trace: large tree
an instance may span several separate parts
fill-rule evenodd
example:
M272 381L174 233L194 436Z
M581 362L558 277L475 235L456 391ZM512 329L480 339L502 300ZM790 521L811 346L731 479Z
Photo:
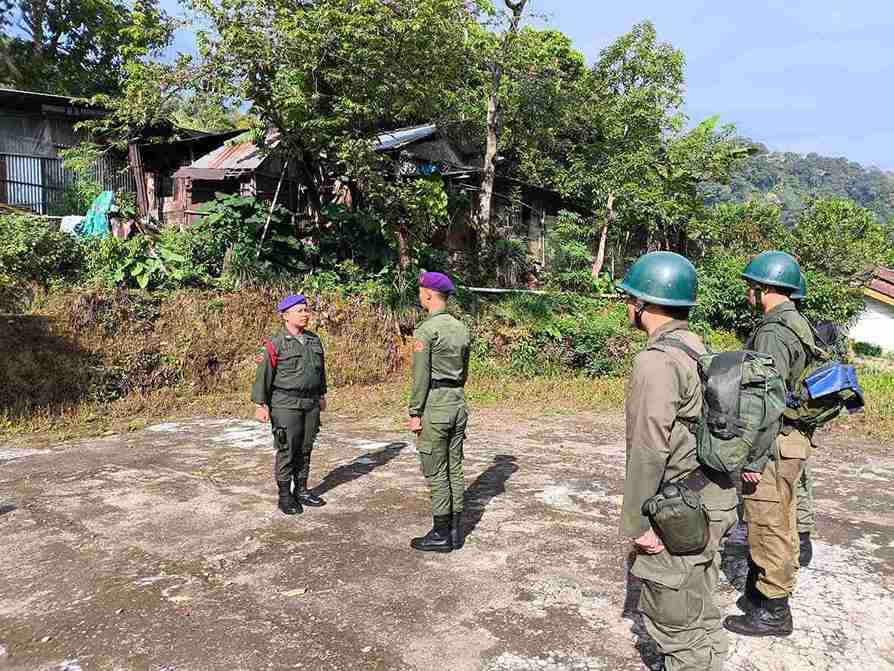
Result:
M139 0L129 3L119 0L1 0L0 5L0 25L3 29L3 37L0 43L0 80L4 85L22 89L77 96L86 96L117 91L126 73L125 63L159 50L169 44L175 24L159 7L158 0Z
M614 233L620 255L631 241L636 248L686 250L688 223L705 207L698 187L708 180L724 181L735 162L747 153L734 139L731 126L719 127L717 118L709 119L687 130L687 119L681 111L684 94L684 55L669 44L659 42L653 25L645 21L604 49L593 67L584 95L576 107L578 117L572 123L573 140L561 172L562 191L580 200L602 216L596 234L592 273L595 277L602 270L609 236Z

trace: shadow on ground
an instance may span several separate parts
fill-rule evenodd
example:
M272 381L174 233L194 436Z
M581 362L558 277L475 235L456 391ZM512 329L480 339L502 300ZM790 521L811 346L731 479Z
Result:
M394 458L408 445L404 442L394 442L376 451L362 455L350 463L339 466L328 473L318 485L311 490L313 494L319 496L336 488L366 475L378 468L386 464Z
M494 457L494 463L478 476L474 482L465 490L464 505L466 524L466 535L471 534L484 516L485 509L495 497L505 493L505 485L508 480L519 468L514 455L501 454Z

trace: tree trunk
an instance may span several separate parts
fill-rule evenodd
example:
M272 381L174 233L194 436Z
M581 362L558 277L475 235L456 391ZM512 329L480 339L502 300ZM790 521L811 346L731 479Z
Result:
M512 13L509 26L504 36L499 60L491 65L492 78L490 94L487 105L487 133L481 185L479 196L478 209L475 219L479 231L491 231L492 205L496 173L495 163L499 147L499 142L502 131L502 113L499 92L503 76L505 63L511 51L514 40L518 32L521 19L528 0L504 0L506 6Z
M399 268L406 271L411 265L412 261L410 251L410 234L406 225L402 222L396 227L396 235L398 244L399 262Z
M27 11L23 11L24 17L24 21L31 32L32 44L32 52L35 58L39 58L43 55L44 29L44 23L47 13L47 0L37 0L36 2L24 3L23 8L27 7Z
M606 205L606 217L601 232L596 257L591 268L592 278L597 279L603 268L605 257L605 253L608 231L610 226L615 224L617 216L614 207L614 201L615 197L613 193L609 193Z

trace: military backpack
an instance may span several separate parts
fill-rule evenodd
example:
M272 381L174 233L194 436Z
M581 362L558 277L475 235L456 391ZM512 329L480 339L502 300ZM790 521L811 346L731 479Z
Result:
M678 339L668 336L656 343L680 349L697 363L703 393L702 414L698 421L689 427L696 437L696 456L701 465L718 472L730 474L755 461L768 450L779 431L782 416L786 406L785 382L776 369L772 357L766 354L748 350L700 354Z
M839 416L846 408L850 414L862 411L864 406L864 396L854 367L843 362L846 355L846 348L843 344L844 338L840 328L832 322L822 322L815 327L805 320L812 332L812 342L786 323L780 320L772 322L784 326L797 336L808 355L809 362L791 391L787 393L784 415L787 421L809 436L820 427Z

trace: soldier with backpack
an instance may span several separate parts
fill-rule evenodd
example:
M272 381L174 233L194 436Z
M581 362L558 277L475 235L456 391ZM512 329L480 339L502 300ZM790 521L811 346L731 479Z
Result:
M257 406L255 416L258 421L271 423L276 453L275 460L275 474L278 490L278 507L283 514L291 515L303 512L303 506L317 507L325 505L325 501L307 489L311 454L320 425L320 414L326 407L327 388L323 347L319 337L306 329L310 316L309 306L304 295L291 295L282 300L277 308L283 322L283 329L265 344L257 359L256 379L251 392L251 399Z
M712 597L719 577L721 540L736 521L736 491L729 474L701 466L696 456L696 427L702 415L702 383L697 362L706 350L700 338L690 330L687 318L696 301L697 281L695 268L684 257L668 252L655 252L643 256L630 268L619 289L628 295L628 319L632 325L648 334L647 346L636 357L628 385L626 405L627 435L627 462L621 522L621 535L632 538L637 553L630 572L643 580L640 604L647 630L658 645L668 671L721 670L729 647L721 622L721 612Z
M799 559L796 529L796 489L811 448L810 440L795 423L784 416L778 424L778 437L770 442L763 458L743 469L742 474L749 547L749 570L745 593L738 603L745 615L728 617L723 624L731 631L748 636L787 636L793 632L793 624L789 601L794 590ZM749 285L749 302L763 313L763 317L745 348L770 355L790 394L799 388L802 374L819 351L810 325L798 312L790 296L799 289L801 273L797 259L783 252L767 251L754 257L741 275Z

